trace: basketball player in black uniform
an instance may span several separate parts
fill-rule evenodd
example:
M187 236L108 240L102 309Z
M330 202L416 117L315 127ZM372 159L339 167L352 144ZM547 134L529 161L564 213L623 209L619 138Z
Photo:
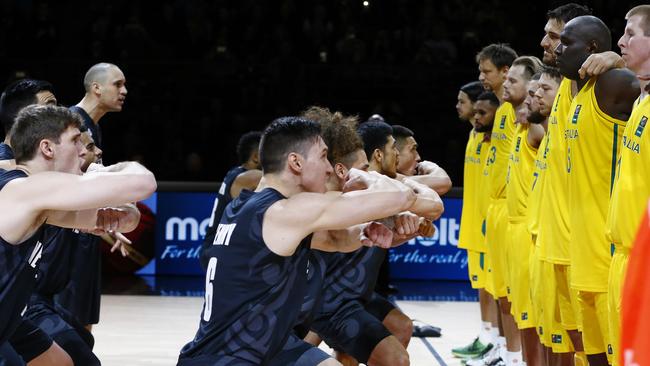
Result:
M262 176L258 150L261 132L257 131L252 131L241 136L237 146L237 153L239 161L238 165L229 170L223 180L216 197L212 215L210 219L210 224L207 230L199 255L201 266L205 271L209 257L204 255L206 248L212 245L220 218L227 204L239 195L242 189L254 190L257 186Z
M40 260L43 253L43 240L44 223L57 226L93 230L110 230L131 231L137 224L140 216L118 208L97 208L118 205L148 197L156 188L155 178L148 170L136 163L123 163L97 170L82 179L80 173L82 147L79 142L81 120L65 108L50 106L28 106L20 112L11 131L11 143L16 163L16 170L0 170L0 212L12 212L0 217L0 259L2 263L0 277L0 344L11 339L21 324L21 314L37 282ZM66 357L47 361L42 364L71 364L70 359ZM38 364L40 356L31 361ZM24 335L28 338L33 337L32 333ZM41 356L47 357L47 352Z
M380 176L354 170L350 173L347 187L369 188L346 193L335 192L326 193L326 181L333 170L327 159L327 147L320 136L320 129L316 123L296 117L286 117L275 120L264 132L260 145L260 155L264 176L256 194L245 191L227 206L217 230L214 244L207 249L210 256L206 278L206 298L199 329L193 341L182 348L178 365L337 365L338 363L291 333L301 307L307 281L311 233L324 230L341 229L408 210L417 200L412 188ZM393 236L382 230L379 234L366 230L364 243L389 246ZM350 250L346 241L338 243L338 248L319 248L326 250Z
M5 135L4 141L0 145L0 168L5 169L12 168L15 163L13 156L13 152L9 144L11 136L10 131L12 127L16 116L20 110L26 106L33 104L46 105L56 105L57 101L54 95L53 87L49 82L40 80L30 79L20 79L7 86L0 97L0 120L2 123Z
M35 291L30 298L24 317L30 320L44 331L69 354L75 365L100 365L99 359L93 354L94 339L91 333L71 314L65 309L54 304L54 295L62 291L69 284L73 268L78 264L74 262L76 252L83 243L82 238L93 234L81 233L77 230L46 225L45 234L45 243L41 265L41 278ZM81 171L85 173L91 163L95 163L102 157L102 151L97 147L85 126L80 126L80 141L83 147L81 155L83 159ZM123 205L125 209L132 211L131 214L136 216L140 214L134 205Z
M55 297L57 303L74 315L80 323L85 325L90 331L93 324L97 324L99 320L101 293L101 262L100 241L97 236L85 233L79 233L77 237L79 242L74 261L75 263L70 281L64 290ZM80 115L99 149L104 147L101 130L99 123L102 117L108 112L121 112L127 93L125 76L118 66L108 63L99 63L92 66L86 73L83 81L85 94L81 102L69 108Z
M366 273L364 263L372 254L365 247L351 253L329 253L313 250L324 258L327 265L325 277L321 292L322 304L317 310L311 327L316 334L337 351L337 359L347 365L359 361L373 365L383 364L388 365L397 365L408 364L408 354L398 338L394 337L378 317L368 312L358 290L366 288ZM353 117L346 117L338 112L334 113L322 108L312 107L302 115L321 124L323 138L329 146L328 155L334 171L328 182L328 190L340 191L344 185L347 172L352 168L367 170L369 165L363 147L363 143L356 131L357 120ZM394 243L402 243L412 237L401 237L395 232ZM310 333L309 342L315 344L321 342ZM345 356L342 352L351 354L355 360ZM424 234L418 231L414 236ZM337 240L334 235L330 240ZM405 333L411 332L409 328Z

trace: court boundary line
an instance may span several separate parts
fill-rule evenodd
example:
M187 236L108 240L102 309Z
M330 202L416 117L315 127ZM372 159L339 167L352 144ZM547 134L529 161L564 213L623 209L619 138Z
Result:
M418 338L423 342L426 347L438 362L440 366L448 366L442 358L437 352L434 347L430 344L426 338L422 337Z

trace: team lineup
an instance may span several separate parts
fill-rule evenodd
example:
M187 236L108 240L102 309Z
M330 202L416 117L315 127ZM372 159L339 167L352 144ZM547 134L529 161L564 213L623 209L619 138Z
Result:
M481 323L476 339L451 351L465 365L631 365L634 357L621 349L621 301L630 254L650 196L650 157L644 148L649 133L643 133L650 113L650 5L638 5L627 12L624 35L612 35L609 28L585 6L569 3L548 11L541 45L544 57L522 56L507 44L489 44L477 52L478 79L459 87L456 108L460 119L471 124L464 160L463 205L458 246L468 252L468 279L479 295ZM453 186L444 168L419 156L416 132L405 126L391 124L378 114L363 122L356 116L313 105L296 115L274 119L264 130L244 133L237 144L238 163L226 173L218 190L198 261L205 272L205 294L196 333L179 351L177 365L412 365L407 349L414 332L413 320L381 291L388 250L417 237L431 237L445 208L441 197ZM82 82L86 93L76 106L58 107L53 85L43 80L21 79L6 87L0 98L0 118L7 138L0 145L0 213L0 243L0 365L101 365L94 351L93 325L98 323L101 297L100 239L113 243L112 251L128 257L131 242L123 235L137 228L141 215L136 202L147 198L158 188L154 174L137 161L104 166L100 120L109 112L120 112L127 95L126 78L117 65L99 62L88 70ZM323 342L335 351L331 356L318 347ZM621 52L613 52L612 36Z

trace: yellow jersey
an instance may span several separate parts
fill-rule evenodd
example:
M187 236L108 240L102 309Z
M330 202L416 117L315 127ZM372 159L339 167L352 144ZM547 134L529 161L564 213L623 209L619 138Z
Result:
M548 133L546 133L540 143L540 145L535 158L533 171L532 174L532 181L530 185L530 192L528 196L528 215L528 231L533 235L538 235L539 229L539 222L541 203L541 197L542 197L545 185L547 165L548 147ZM536 247L540 241L535 240Z
M540 204L539 213L538 235L537 240L540 246L540 258L549 262L566 265L570 264L569 245L569 238L568 178L566 165L567 159L567 150L565 136L566 123L572 102L571 79L563 78L556 95L549 117L547 131L547 138L546 171L544 181L544 188L539 200Z
M567 151L567 165L569 193L569 209L571 273L571 286L577 290L593 292L606 292L612 251L611 245L605 234L605 227L610 196L614 181L620 144L626 122L607 115L599 108L595 94L595 85L598 77L593 77L583 87L573 100L566 123Z
M483 149L483 143L484 133L479 133L473 130L470 133L465 152L464 170L463 203L461 218L458 248L467 249L477 251L476 247L482 247L484 242L480 229L482 223L479 220L479 212L477 192L479 189L478 183L483 169L482 158L487 154Z
M650 117L650 97L646 96L636 104L624 130L620 156L618 163L617 176L610 202L606 231L609 240L615 244L631 249L633 245L639 225L643 216L647 201L650 196L650 131L644 131Z
M480 151L481 167L477 176L475 201L477 206L477 224L476 228L480 234L478 244L475 249L475 251L486 253L488 251L485 237L486 233L486 216L489 204L491 199L489 193L485 189L489 182L488 176L481 174L486 164L488 156L491 150L491 142L490 135L486 136L484 132Z
M516 134L513 140L506 177L506 197L509 221L520 221L526 218L528 199L533 176L532 174L537 148L532 147L528 142L528 135L529 125L519 124L516 127Z
M515 130L515 111L511 103L503 102L496 111L491 137L491 145L486 164L484 175L488 176L488 186L490 198L494 200L506 198L506 177L510 150Z

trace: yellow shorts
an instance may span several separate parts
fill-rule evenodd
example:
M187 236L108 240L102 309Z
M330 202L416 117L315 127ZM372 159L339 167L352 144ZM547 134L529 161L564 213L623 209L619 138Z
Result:
M527 222L510 222L510 230L508 234L510 239L509 252L507 257L509 266L509 298L512 303L513 315L519 329L524 329L531 328L536 326L536 318L532 309L531 290L531 282L530 259L533 253L533 244L531 234L527 231Z
M583 330L582 335L585 352L588 355L606 353L609 359L611 356L611 348L609 340L608 298L607 292L599 293L579 291L578 296L579 303L582 316L582 326Z
M486 286L486 290L494 297L498 299L507 296L507 292L505 279L507 267L506 262L506 241L508 225L508 219L506 201L504 200L491 201L487 214L486 241L489 259L488 264L488 277L492 283Z
M562 325L566 330L577 330L582 331L581 323L581 314L578 299L578 291L569 286L571 267L567 265L555 264L555 278L557 289L557 297L559 310L559 314L557 314L555 318L559 318Z
M554 280L555 272L555 265L542 260L540 265L541 269L540 273L543 290L543 297L542 301L543 313L543 318L542 323L548 332L547 338L550 338L550 343L547 347L551 347L554 353L565 353L574 351L572 343L568 334L562 325L559 318L559 312L557 288L557 284Z
M608 289L609 332L612 351L612 366L620 366L618 353L620 349L620 345L622 300L622 294L629 257L629 249L617 246L610 267Z
M485 288L486 272L485 253L475 251L471 250L467 250L468 258L468 273L472 288L476 289L480 289Z
M529 261L530 265L530 279L533 316L536 321L536 330L540 339L541 343L548 347L551 346L550 332L545 331L546 327L544 323L543 310L543 285L541 268L542 262L539 258L539 247L534 247Z

